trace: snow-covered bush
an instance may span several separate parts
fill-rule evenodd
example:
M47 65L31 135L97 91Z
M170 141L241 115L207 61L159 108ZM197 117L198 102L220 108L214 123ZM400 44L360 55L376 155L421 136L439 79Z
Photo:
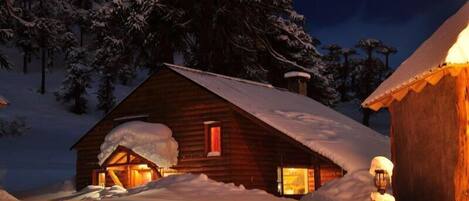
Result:
M5 120L0 118L0 137L5 136L16 136L21 135L26 132L29 128L27 126L24 118L20 117L16 117L16 118L10 121Z

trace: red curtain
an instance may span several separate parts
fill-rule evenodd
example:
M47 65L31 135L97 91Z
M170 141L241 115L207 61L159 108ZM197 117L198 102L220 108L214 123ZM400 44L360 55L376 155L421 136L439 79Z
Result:
M210 128L211 144L211 152L221 152L221 131L220 127L212 127Z

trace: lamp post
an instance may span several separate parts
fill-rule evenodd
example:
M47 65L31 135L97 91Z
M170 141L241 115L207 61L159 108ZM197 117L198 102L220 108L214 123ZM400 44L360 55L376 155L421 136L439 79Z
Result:
M375 186L377 187L377 191L381 194L384 194L388 185L388 177L389 177L387 172L381 169L376 169L375 172L376 173L374 179Z

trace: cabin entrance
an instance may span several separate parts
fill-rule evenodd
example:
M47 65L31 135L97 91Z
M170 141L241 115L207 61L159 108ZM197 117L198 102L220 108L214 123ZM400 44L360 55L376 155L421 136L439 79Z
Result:
M143 185L151 181L156 180L161 177L161 175L156 165L135 153L129 149L119 146L106 160L103 164L101 169L93 170L93 185L108 186L118 185L127 188L131 188Z

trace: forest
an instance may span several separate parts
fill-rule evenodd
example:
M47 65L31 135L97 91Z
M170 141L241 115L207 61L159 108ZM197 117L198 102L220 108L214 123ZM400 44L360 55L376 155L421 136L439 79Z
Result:
M393 67L389 65L390 57L397 52L395 48L378 39L368 38L358 39L354 47L342 47L338 44L323 44L308 32L315 27L309 27L304 16L296 12L292 0L225 1L211 0L198 1L166 0L20 0L0 0L0 69L4 70L13 70L13 65L7 56L1 52L7 48L13 48L21 52L23 63L14 69L21 69L23 74L29 74L32 66L37 66L40 70L41 82L37 84L37 93L44 94L48 89L47 82L49 69L61 68L67 71L60 89L54 92L56 100L68 106L71 113L83 114L93 110L99 110L106 114L117 104L114 92L116 83L127 85L136 77L137 72L144 71L149 75L162 67L164 63L173 63L180 58L185 66L211 72L267 83L280 87L285 87L283 76L288 71L302 71L311 74L308 91L310 97L332 108L338 103L356 99L362 101L386 78L392 73ZM20 119L9 122L1 120L0 133L22 133L16 128L24 126ZM89 105L87 98L92 80L99 82L99 91L95 95L98 99L97 105ZM362 123L368 126L372 111L368 109L355 108L363 113ZM65 66L59 66L55 62L59 57L65 61ZM32 58L37 58L40 62L32 62Z

